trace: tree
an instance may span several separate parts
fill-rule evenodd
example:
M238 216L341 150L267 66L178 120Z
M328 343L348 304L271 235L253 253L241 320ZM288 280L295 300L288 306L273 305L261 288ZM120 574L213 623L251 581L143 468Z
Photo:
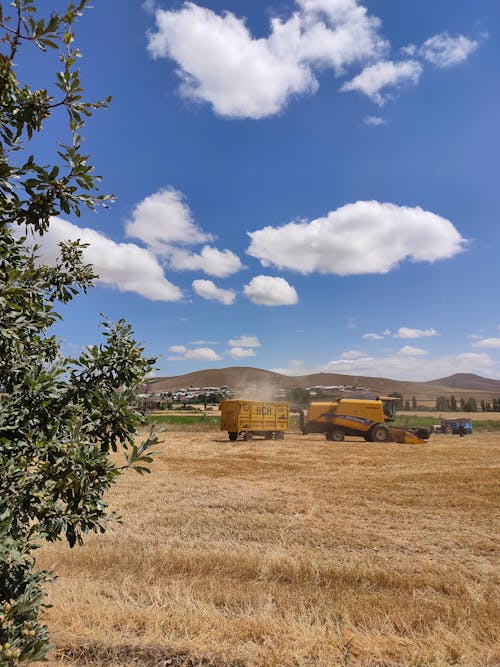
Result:
M394 391L394 392L389 393L389 397L393 397L398 399L396 403L396 410L402 410L405 402L404 401L403 395L399 392Z
M415 396L412 396L412 409L415 410L417 409L417 401Z
M134 435L143 418L136 405L134 394L155 360L145 357L128 324L104 322L104 341L83 351L76 359L62 357L59 341L49 330L60 316L56 308L88 290L96 277L90 265L84 264L80 242L61 243L59 259L52 267L39 262L35 238L44 237L53 217L61 213L79 215L83 206L92 210L110 198L97 193L98 180L81 149L81 130L87 117L108 102L84 103L76 61L79 54L73 45L75 20L87 6L88 0L68 4L62 13L41 16L32 0L13 0L9 16L4 11L4 3L0 3L0 453L0 665L9 666L41 659L48 649L48 634L39 617L44 603L44 588L52 574L34 570L34 551L43 542L65 538L73 547L90 531L104 531L109 517L102 496L123 470L131 467L142 473L150 459L147 451L155 439L152 433L140 447L134 445ZM23 46L44 52L56 50L61 66L54 83L61 96L57 100L43 85L34 90L17 78L18 53ZM40 163L28 150L34 137L43 130L43 123L54 113L66 115L68 137L50 166ZM124 451L123 465L110 460L109 453L120 448Z
M436 410L442 412L442 411L446 411L447 407L447 400L445 396L438 396L436 399Z
M288 391L288 400L295 405L307 405L310 397L309 393L306 389L300 388L293 388Z
M475 398L476 397L469 397L464 403L464 410L468 412L476 412L477 410L477 402Z
M449 406L451 411L456 411L457 409L457 402L455 397L453 396L455 395L451 395L449 401Z

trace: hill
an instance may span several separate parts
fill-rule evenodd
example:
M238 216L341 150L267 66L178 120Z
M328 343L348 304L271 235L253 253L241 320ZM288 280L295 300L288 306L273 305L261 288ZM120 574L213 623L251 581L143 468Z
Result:
M459 373L443 378L431 381L429 384L433 384L450 388L465 389L473 391L492 391L499 395L500 391L500 380L496 380L483 377L470 373Z
M272 397L278 389L307 388L317 386L334 386L338 385L362 387L380 395L386 395L393 392L398 392L408 399L414 396L423 403L432 403L437 396L454 394L457 398L473 396L480 400L489 400L500 396L500 381L486 378L473 374L457 374L425 382L415 382L395 380L388 378L346 375L333 373L318 373L299 376L291 376L252 367L229 367L217 369L208 369L177 376L152 378L148 383L148 391L152 393L177 390L190 387L228 386L239 395L263 399Z

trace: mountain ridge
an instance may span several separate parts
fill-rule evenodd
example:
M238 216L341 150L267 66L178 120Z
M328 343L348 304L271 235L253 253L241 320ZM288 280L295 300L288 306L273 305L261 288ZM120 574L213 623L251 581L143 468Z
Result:
M242 366L235 366L217 369L205 369L176 376L150 378L147 385L149 392L173 391L189 387L228 386L241 395L246 392L257 393L261 389L263 393L280 389L287 390L294 388L307 388L320 385L327 386L340 385L362 387L381 395L399 391L406 399L414 396L418 399L432 401L439 395L454 393L458 397L474 395L481 399L488 400L500 396L500 381L470 373L458 373L445 377L423 382L398 380L383 377L357 376L325 372L293 376L286 375L258 368Z

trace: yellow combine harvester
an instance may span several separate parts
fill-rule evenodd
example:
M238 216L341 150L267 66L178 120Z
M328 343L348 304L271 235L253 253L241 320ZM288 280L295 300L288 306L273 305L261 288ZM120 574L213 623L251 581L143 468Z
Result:
M289 403L283 402L236 400L223 400L221 404L221 430L227 431L231 441L235 441L240 435L246 440L251 440L254 435L260 435L267 439L282 439L289 426Z
M316 433L325 433L327 440L341 442L346 435L362 436L369 442L388 442L392 441L407 444L422 444L426 442L430 433L425 429L419 428L411 429L398 428L387 425L394 420L397 399L390 397L380 397L375 399L362 399L342 398L334 402L320 401L314 401L310 403L306 420L303 411L300 411L300 427L303 434Z

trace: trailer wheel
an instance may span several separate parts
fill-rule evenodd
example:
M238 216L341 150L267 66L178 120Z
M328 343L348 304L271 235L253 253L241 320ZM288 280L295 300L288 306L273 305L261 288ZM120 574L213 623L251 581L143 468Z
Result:
M238 433L236 432L229 432L229 440L232 441L236 441L237 439Z
M375 424L370 430L371 438L373 442L390 442L390 434L389 430L385 425L381 424Z
M280 439L278 440L284 439L284 433L281 431L277 431L279 432L275 432L275 439Z
M246 432L244 436L244 440L247 441L249 441L253 439L253 434L250 432Z
M340 428L329 428L325 433L326 440L331 441L340 442L344 440L344 431Z

